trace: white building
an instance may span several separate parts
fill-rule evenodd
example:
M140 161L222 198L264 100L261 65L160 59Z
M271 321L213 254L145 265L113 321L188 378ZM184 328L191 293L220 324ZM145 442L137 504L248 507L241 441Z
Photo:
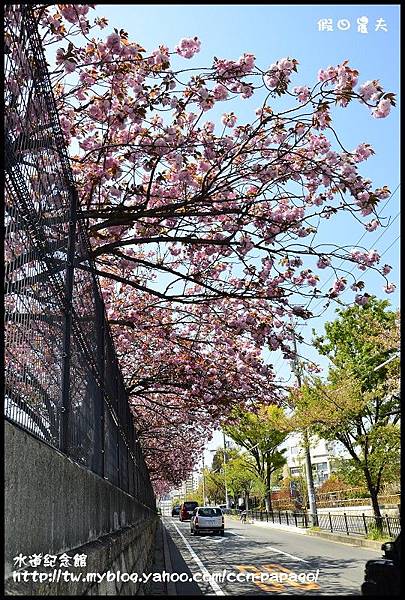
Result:
M169 493L171 500L174 500L179 503L183 502L186 496L192 495L197 489L200 483L202 477L200 473L193 472L178 488L171 490Z
M317 488L326 480L328 479L333 469L331 464L337 456L344 457L348 456L341 444L334 442L328 442L315 436L311 436L310 443L310 451L311 461L313 469L314 484ZM305 459L305 451L303 447L301 434L297 433L292 433L286 439L284 443L280 446L280 450L285 449L284 455L287 461L286 467L284 471L286 475L294 476L304 473Z

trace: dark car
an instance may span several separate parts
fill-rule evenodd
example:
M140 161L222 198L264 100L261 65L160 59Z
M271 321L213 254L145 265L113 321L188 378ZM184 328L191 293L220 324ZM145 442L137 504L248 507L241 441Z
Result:
M365 569L365 579L361 588L362 595L375 596L384 596L391 597L400 595L400 534L394 541L384 543L381 547L384 553L382 559L375 559L367 561Z
M172 517L177 516L179 516L180 512L180 506L175 506L174 508L173 506L172 513Z
M194 501L185 501L185 502L181 504L179 518L180 521L183 521L191 519L193 512L198 505L198 502Z

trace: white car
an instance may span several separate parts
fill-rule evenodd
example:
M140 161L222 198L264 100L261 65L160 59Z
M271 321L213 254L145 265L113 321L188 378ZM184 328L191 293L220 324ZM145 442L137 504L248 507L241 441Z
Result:
M190 529L192 535L197 535L203 531L217 533L224 537L224 517L220 507L205 506L203 507L198 507L195 509L191 518Z

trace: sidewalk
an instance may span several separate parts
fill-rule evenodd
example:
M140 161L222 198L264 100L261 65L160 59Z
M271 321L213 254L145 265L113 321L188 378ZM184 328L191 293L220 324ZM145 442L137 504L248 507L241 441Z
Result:
M360 546L381 551L381 546L385 541L381 541L369 540L360 536L350 535L339 533L332 533L328 531L317 531L307 528L291 526L284 524L263 521L257 520L253 520L253 523L247 523L246 526L250 525L281 530L292 533L324 538L335 542L355 546ZM236 515L227 515L227 518L230 518L234 520L240 520Z
M186 573L192 578L192 573L177 548L164 524L160 521L157 528L156 537L155 557L151 570L152 573L178 573L176 574ZM148 595L155 596L179 596L190 597L203 595L198 585L192 581L182 582L158 581L152 581Z

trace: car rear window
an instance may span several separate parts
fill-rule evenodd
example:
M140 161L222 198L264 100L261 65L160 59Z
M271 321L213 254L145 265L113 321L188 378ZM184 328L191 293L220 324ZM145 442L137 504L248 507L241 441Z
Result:
M198 503L196 502L185 502L184 504L184 508L187 510L194 510L198 505Z
M199 515L203 517L211 517L220 516L223 514L222 513L221 509L217 508L200 508L198 512Z

